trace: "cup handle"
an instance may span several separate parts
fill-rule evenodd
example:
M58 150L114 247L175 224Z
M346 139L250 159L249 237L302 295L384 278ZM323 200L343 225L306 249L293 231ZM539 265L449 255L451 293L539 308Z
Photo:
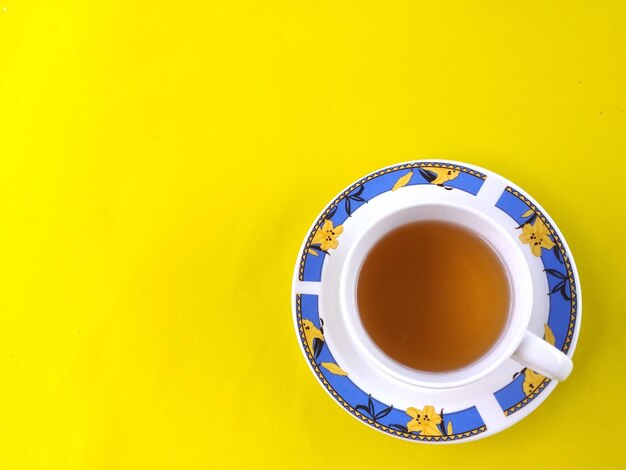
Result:
M528 331L527 330L520 345L513 355L513 359L533 370L551 379L561 382L565 380L571 372L573 367L572 360L562 352L544 340Z

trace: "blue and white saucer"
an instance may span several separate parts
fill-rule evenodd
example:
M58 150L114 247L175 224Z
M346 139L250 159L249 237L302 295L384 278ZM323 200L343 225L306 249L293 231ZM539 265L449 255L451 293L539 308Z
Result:
M363 423L392 436L416 442L447 443L474 440L496 433L518 422L535 409L556 387L557 383L510 359L488 376L468 385L449 389L431 389L419 387L391 377L363 358L347 334L336 292L336 279L351 243L355 240L363 217L367 217L367 206L395 191L411 192L416 198L427 195L471 203L476 198L491 208L492 214L522 246L531 270L535 308L528 329L572 357L580 329L581 303L579 280L572 255L560 231L544 209L518 187L493 172L465 163L439 160L408 162L381 169L358 180L337 195L317 217L305 238L297 258L292 289L293 315L296 331L305 359L321 385L342 408Z

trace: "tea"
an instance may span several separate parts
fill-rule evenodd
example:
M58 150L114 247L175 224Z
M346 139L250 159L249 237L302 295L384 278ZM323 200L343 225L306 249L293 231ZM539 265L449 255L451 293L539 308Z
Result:
M475 233L459 225L440 221L418 221L398 227L381 238L367 254L360 271L357 284L357 304L363 326L375 344L390 358L413 369L430 372L446 372L469 365L485 355L497 341L507 323L510 299L510 288L505 268L493 248Z

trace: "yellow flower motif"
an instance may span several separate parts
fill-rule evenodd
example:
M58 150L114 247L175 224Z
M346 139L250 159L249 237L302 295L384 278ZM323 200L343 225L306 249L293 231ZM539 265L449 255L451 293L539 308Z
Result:
M316 340L324 342L323 329L318 329L310 320L306 319L302 321L303 325L305 340L310 351L313 352L315 351L315 342Z
M539 386L546 378L546 377L531 370L532 369L527 368L524 373L523 390L526 396L528 396L535 392Z
M326 369L330 372L335 375L342 376L348 376L348 373L346 372L342 369L337 364L328 362L322 362L320 365Z
M337 237L343 232L343 227L340 225L334 228L332 221L326 219L322 227L318 229L313 238L312 244L320 244L321 250L325 251L331 248L336 249L338 245Z
M414 431L421 431L420 435L439 436L443 435L437 425L442 422L441 416L435 412L434 406L425 406L423 410L418 409L411 407L406 410L406 413L413 419L407 423L407 428L409 432Z
M427 167L428 170L436 174L436 178L430 183L432 184L439 185L443 185L444 182L450 181L456 178L459 174L459 170L451 168L447 168Z
M521 242L529 245L533 255L538 257L541 256L541 248L550 249L554 248L554 241L550 238L548 229L542 221L538 217L533 225L526 223L523 227L523 232L519 237Z

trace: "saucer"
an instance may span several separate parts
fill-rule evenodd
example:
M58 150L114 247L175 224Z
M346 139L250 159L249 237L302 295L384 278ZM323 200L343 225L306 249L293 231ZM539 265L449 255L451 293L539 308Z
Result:
M498 432L518 422L538 407L558 384L510 358L489 375L468 385L446 389L435 389L416 386L389 375L365 359L354 343L341 313L337 290L339 276L349 248L359 233L359 229L377 204L393 202L396 196L426 197L479 207L518 241L531 271L534 295L532 316L528 329L572 357L580 329L581 303L579 280L573 258L563 236L545 210L523 191L501 176L476 166L452 161L436 160L407 162L381 169L356 181L336 196L317 217L305 238L297 258L292 287L293 317L297 335L304 357L321 385L344 410L363 423L386 434L410 441L432 443L451 443L478 439Z

